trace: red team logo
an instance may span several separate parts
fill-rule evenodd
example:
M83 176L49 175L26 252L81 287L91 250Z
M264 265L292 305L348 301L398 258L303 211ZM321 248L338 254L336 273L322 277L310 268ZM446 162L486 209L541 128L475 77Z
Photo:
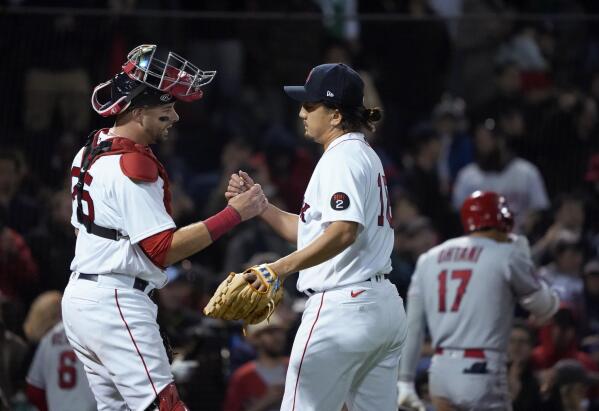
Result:
M302 222L305 223L306 223L305 218L305 213L310 207L310 205L306 203L304 203L302 207L299 215Z

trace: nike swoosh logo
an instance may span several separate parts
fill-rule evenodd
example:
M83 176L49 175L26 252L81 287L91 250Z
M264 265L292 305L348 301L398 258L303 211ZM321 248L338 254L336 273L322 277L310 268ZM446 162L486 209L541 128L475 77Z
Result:
M367 290L360 290L358 291L351 291L351 297L355 298L356 297L360 295L361 294Z

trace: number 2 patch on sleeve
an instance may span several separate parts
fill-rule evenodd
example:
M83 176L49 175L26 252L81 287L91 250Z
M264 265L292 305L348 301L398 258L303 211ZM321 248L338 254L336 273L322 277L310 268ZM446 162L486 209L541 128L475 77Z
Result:
M331 197L330 206L335 210L343 210L347 209L350 205L350 200L348 196L344 193L342 192L337 192Z

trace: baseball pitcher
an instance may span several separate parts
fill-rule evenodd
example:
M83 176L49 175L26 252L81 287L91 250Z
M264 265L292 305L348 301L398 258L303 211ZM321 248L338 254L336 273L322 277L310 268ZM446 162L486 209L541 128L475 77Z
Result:
M365 139L363 129L371 129L380 116L378 110L364 108L363 103L363 81L354 70L343 64L323 64L314 68L303 86L285 86L286 94L303 104L298 115L305 125L305 137L323 146L324 151L310 179L299 215L287 213L270 204L261 216L282 238L297 243L297 251L262 267L282 279L299 270L298 289L309 297L293 344L281 410L288 411L340 410L344 403L349 411L396 411L396 385L400 351L407 331L403 304L394 285L385 278L391 270L390 256L394 240L386 179L380 159ZM235 197L253 185L251 177L241 171L231 177L227 195ZM208 305L213 313L215 305Z

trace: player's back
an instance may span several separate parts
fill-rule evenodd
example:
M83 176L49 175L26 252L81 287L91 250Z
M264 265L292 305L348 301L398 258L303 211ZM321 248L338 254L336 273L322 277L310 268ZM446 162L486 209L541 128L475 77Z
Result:
M36 352L27 377L28 383L45 391L49 411L84 411L96 409L96 403L90 388L81 362L77 358L72 348L68 343L63 324L59 323L48 332L41 341Z
M431 250L422 256L413 280L416 281L424 302L427 323L430 331L434 347L462 349L476 348L505 351L506 347L514 308L516 301L510 282L511 274L514 270L528 270L521 266L528 258L514 258L514 254L523 254L515 242L501 243L484 237L466 236L449 240Z

